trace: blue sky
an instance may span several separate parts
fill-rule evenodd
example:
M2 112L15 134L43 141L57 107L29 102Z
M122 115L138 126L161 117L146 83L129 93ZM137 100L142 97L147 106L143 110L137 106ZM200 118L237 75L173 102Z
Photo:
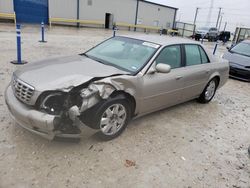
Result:
M221 30L223 30L225 22L227 22L227 30L235 31L236 26L250 27L250 0L214 0L213 8L211 14L210 26L215 26L218 17L219 7L222 7L222 19ZM200 7L199 12L197 19L197 23L198 27L206 25L209 9L212 0L154 0L148 0L150 1L176 7L179 8L176 20L179 20L185 22L193 23L196 7Z

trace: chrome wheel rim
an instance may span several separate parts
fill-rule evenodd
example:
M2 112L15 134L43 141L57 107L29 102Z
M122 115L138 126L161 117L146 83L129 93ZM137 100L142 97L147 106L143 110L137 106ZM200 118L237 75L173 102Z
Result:
M124 125L126 120L127 114L125 107L121 104L113 104L105 110L105 111L102 115L100 122L100 128L103 134L108 135L113 135L117 133L123 126Z
M211 80L213 81L210 81L210 82L206 89L205 94L205 98L206 100L210 100L214 95L216 89L216 85L215 81Z

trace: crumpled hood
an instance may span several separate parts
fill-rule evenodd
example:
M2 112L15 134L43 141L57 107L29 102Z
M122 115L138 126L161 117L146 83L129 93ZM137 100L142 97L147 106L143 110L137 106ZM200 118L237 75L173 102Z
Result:
M96 77L105 77L113 75L122 74L128 74L128 72L123 71L111 66L105 65L88 58L84 56L77 55L75 56L63 57L46 60L28 64L19 69L13 74L18 78L34 87L38 91L55 90L59 89L60 90L69 90L73 87L77 86L86 82Z
M248 66L250 66L250 57L245 56L234 53L226 52L223 57L224 58L230 62L230 64L234 64L245 67Z

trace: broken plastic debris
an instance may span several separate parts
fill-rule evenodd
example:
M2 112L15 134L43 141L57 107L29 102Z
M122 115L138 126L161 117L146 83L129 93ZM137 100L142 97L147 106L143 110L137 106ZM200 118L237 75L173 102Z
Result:
M181 159L185 161L186 159L182 156L181 155Z
M136 162L131 160L126 160L125 162L125 166L128 167L135 166L136 164Z

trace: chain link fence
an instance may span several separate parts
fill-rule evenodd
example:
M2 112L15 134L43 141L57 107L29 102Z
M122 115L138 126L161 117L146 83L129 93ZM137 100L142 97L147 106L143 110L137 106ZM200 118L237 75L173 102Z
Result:
M195 25L193 24L181 22L176 22L176 26L175 24L176 29L178 29L179 36L186 37L192 37L194 33L195 27Z
M233 44L236 44L246 39L250 39L250 28L243 28L237 27L235 31L234 37L233 40Z

